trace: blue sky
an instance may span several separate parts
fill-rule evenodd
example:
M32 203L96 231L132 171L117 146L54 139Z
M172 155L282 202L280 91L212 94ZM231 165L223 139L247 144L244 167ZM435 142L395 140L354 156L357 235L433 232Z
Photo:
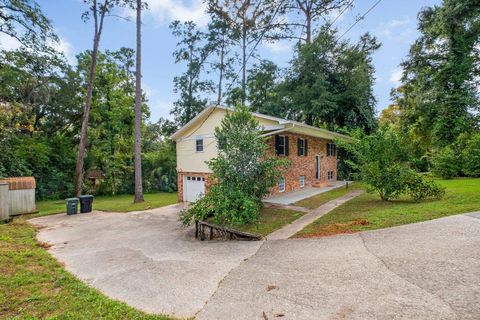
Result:
M203 26L208 22L208 18L203 12L201 0L148 0L150 8L144 15L143 36L143 84L148 98L151 111L151 121L157 121L159 117L169 117L169 112L176 97L173 91L173 78L185 70L182 65L175 65L172 53L175 49L176 39L172 36L168 24L174 20L192 20ZM376 69L376 84L374 90L378 101L377 112L389 105L389 93L392 87L395 87L401 74L400 64L407 54L411 43L417 38L416 21L417 14L422 7L440 4L440 0L407 0L403 1L391 0L383 0L360 22L346 34L345 38L355 42L362 33L369 32L378 37L383 47L373 56ZM64 51L72 62L76 54L92 47L92 24L81 21L81 15L86 7L81 0L38 0L44 11L53 22L54 27L61 39L60 49ZM115 50L123 46L134 48L135 42L135 23L115 18L110 18L106 22L105 30L101 42L101 49ZM271 60L282 66L286 66L291 56L291 43L280 43L263 45L259 51L261 58ZM344 13L335 25L341 33L349 28L356 18L366 12L377 0L356 0L354 8ZM1 45L8 47L9 41L3 37L0 40Z

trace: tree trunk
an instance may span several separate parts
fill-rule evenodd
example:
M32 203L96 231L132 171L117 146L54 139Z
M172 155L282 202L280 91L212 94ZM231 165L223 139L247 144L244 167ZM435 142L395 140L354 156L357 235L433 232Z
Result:
M222 87L224 67L224 62L225 48L223 43L222 46L220 54L220 64L219 77L218 88L217 105L219 105L221 104L222 96Z
M306 13L306 42L307 44L311 44L312 28L312 21L311 14L307 12Z
M244 25L243 29L242 40L242 94L242 102L244 105L246 98L246 59L247 59L246 55L247 47L246 41L247 41L246 27Z
M135 102L135 117L134 140L134 160L135 182L135 192L134 203L142 202L144 201L143 194L142 177L141 154L141 120L142 114L141 110L142 104L141 73L141 16L142 4L141 0L137 0L137 5L136 36L137 40L136 47L136 79Z
M87 84L86 101L82 118L82 124L76 164L76 187L75 192L77 197L81 195L82 191L83 175L84 155L87 142L87 138L89 119L89 113L90 113L94 82L95 78L95 72L97 60L98 50L103 24L104 14L103 12L100 18L100 26L98 26L98 14L95 0L93 16L94 14L95 28L93 48Z

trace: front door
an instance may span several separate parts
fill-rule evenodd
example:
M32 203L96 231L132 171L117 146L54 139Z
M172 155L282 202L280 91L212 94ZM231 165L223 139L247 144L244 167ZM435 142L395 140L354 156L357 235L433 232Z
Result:
M318 154L315 158L315 169L316 171L315 176L317 180L320 180L321 170L321 158Z

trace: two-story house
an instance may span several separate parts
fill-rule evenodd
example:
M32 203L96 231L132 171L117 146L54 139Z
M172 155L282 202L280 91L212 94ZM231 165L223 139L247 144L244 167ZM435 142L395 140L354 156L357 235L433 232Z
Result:
M323 129L307 125L302 123L261 114L253 113L260 124L270 146L271 154L289 159L291 164L276 186L272 188L271 195L275 194L294 191L307 187L321 186L337 180L337 152L333 139L351 140L349 137ZM211 171L205 162L217 156L218 150L217 142L214 136L214 129L221 125L221 121L229 109L221 106L209 106L170 137L176 142L177 159L178 191L179 201L194 201L208 190Z

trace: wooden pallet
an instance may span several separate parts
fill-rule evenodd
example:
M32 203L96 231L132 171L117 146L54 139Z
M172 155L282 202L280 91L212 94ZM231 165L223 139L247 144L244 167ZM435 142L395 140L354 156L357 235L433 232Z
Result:
M263 238L260 236L232 229L226 227L222 227L209 222L201 221L195 221L195 238L199 239L202 241L206 239L208 234L209 241L215 238L220 238L232 240L255 241L261 240Z

